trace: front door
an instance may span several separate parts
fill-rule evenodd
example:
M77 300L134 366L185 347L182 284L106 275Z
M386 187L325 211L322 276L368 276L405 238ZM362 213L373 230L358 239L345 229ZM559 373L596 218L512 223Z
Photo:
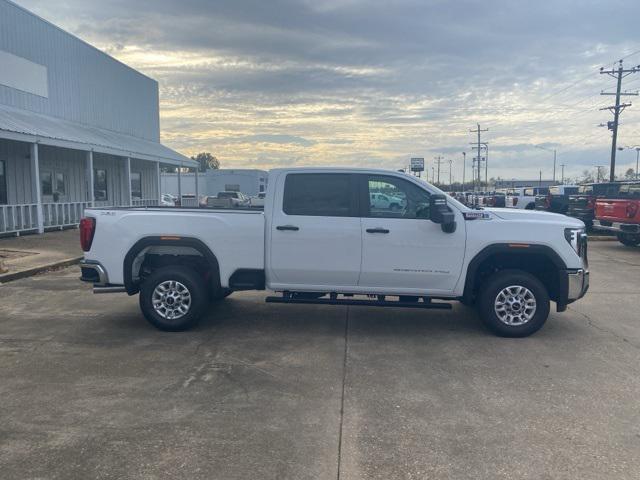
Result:
M268 268L271 288L281 290L332 291L356 287L360 271L361 251L361 231L358 213L358 195L355 176L351 174L333 173L288 173L284 179L284 190L280 198L275 198L275 206L270 227L270 248ZM283 191L279 185L275 191Z
M465 225L461 214L455 210L457 225L455 233L444 233L440 225L429 220L429 205L430 193L421 186L401 176L373 175L357 175L360 179L361 198L369 199L381 194L393 200L386 205L372 201L362 209L362 267L359 286L375 292L384 287L390 292L426 294L451 293L461 273L465 249Z

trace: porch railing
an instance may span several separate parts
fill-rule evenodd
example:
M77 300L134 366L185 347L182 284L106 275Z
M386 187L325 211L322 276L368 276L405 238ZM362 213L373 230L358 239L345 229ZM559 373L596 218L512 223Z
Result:
M132 205L135 206L158 206L160 200L156 199L133 199L132 201Z
M43 211L43 222L44 228L59 228L78 225L84 213L85 208L90 207L92 203L88 202L62 202L60 203L45 203L42 205Z
M24 231L38 230L37 211L37 204L20 204L18 205L0 205L0 234L9 233L18 233Z

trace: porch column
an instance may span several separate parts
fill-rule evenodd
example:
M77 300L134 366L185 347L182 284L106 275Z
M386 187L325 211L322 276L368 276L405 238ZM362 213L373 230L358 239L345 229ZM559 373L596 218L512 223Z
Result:
M39 151L37 142L30 145L31 174L32 186L32 192L36 194L31 197L35 200L36 206L36 212L38 233L44 233L44 223L40 181L39 162Z
M94 179L93 156L93 151L87 151L86 154L86 170L87 192L87 197L90 207L94 205L95 198L94 185Z
M198 167L197 169L196 167L194 176L195 180L195 191L196 201L199 202L199 195L198 176Z
M157 193L158 205L162 205L162 192L160 168L160 162L156 162L155 165L156 172L157 186Z
M125 201L126 205L130 206L132 205L131 178L131 158L126 156L125 161L125 190L124 188L125 196Z

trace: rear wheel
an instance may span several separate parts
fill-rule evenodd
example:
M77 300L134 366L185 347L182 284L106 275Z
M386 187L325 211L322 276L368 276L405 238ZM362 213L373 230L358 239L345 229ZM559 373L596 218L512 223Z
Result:
M154 271L142 284L139 297L139 303L143 314L148 321L158 329L166 331L181 331L193 327L198 321L204 312L207 304L207 292L204 281L196 271L190 268L182 266L167 266Z
M618 233L617 238L623 245L632 247L640 245L640 234Z
M490 277L479 295L478 307L481 318L485 325L497 335L507 337L525 337L534 333L542 327L546 321L550 310L549 295L544 285L534 276L526 272L518 270L504 270L496 273Z

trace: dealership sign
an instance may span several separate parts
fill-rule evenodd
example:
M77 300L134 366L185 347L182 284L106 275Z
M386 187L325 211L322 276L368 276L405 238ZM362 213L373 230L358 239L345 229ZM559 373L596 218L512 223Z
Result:
M424 171L424 158L411 158L411 164L410 162L411 171L414 172L420 172Z

